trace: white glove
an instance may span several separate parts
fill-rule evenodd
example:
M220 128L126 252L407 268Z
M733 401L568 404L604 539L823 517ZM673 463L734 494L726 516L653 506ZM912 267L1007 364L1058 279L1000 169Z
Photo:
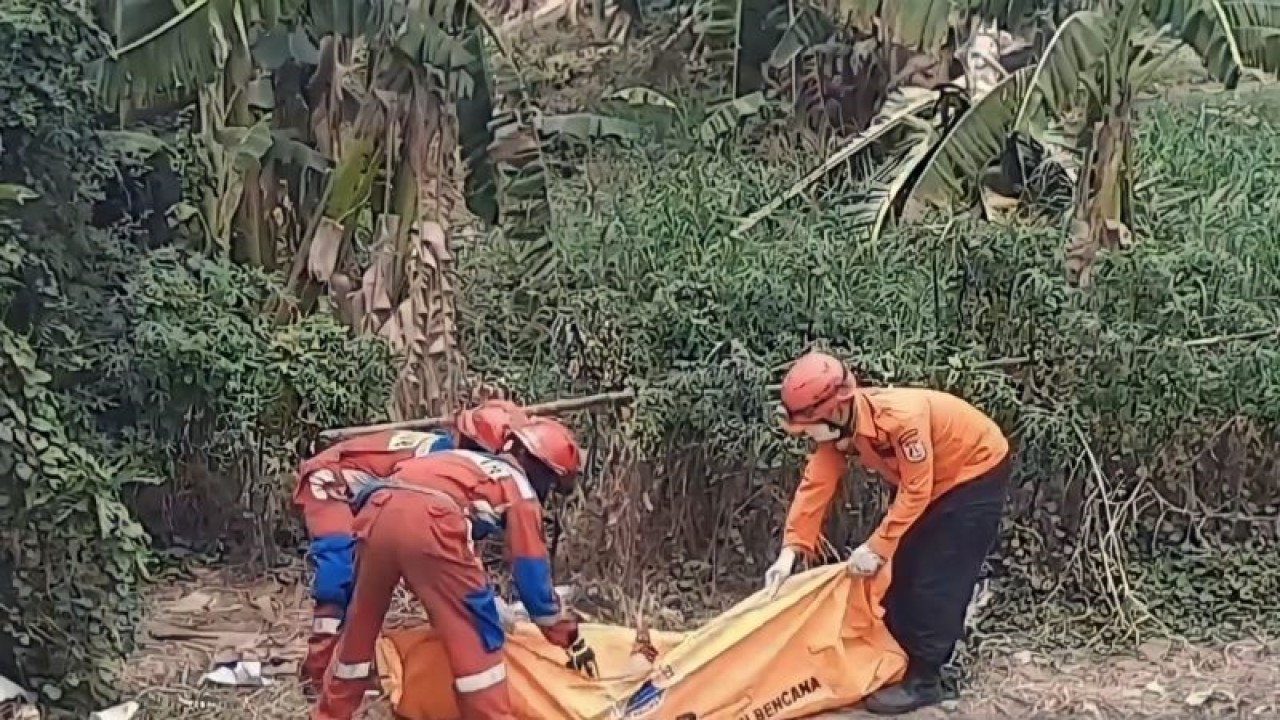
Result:
M850 574L857 576L870 576L875 574L884 563L884 559L879 556L864 543L854 550L848 561L848 570Z
M495 597L495 601L500 621L506 631L508 632L512 631L519 618L517 612L505 601L500 597Z
M796 553L792 548L784 547L773 564L768 568L765 574L765 588L769 598L776 597L783 584L792 574L796 558Z

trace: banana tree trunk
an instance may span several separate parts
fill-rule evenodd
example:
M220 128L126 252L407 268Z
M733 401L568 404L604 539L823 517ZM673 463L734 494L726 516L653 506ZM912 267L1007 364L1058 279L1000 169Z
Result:
M275 269L274 242L267 228L267 211L262 185L261 168L256 163L244 172L240 201L236 211L236 221L233 227L232 256L235 261L255 267ZM228 126L247 128L253 126L255 120L248 98L248 89L253 76L253 62L249 48L241 42L239 33L229 26L226 34L232 41L228 59L223 71L223 96L228 105Z
M1088 212L1088 217L1091 231L1096 233L1108 220L1117 221L1127 226L1132 221L1132 175L1130 171L1130 161L1132 149L1132 122L1129 104L1125 102L1117 105L1104 119L1094 127L1092 146L1095 150L1091 169L1093 197Z
M1069 282L1087 287L1091 282L1093 262L1100 250L1121 248L1129 244L1133 205L1133 185L1132 168L1133 134L1132 106L1129 98L1124 97L1105 109L1100 120L1094 124L1084 167L1079 179L1071 242L1066 251L1066 267Z
M399 305L387 328L392 340L403 352L404 361L394 389L394 414L401 417L419 417L447 411L458 402L465 365L458 346L452 254L448 233L452 206L450 189L454 170L445 149L456 144L455 134L440 118L440 105L432 100L415 104L416 111L409 120L391 195L400 220L395 240L395 286Z

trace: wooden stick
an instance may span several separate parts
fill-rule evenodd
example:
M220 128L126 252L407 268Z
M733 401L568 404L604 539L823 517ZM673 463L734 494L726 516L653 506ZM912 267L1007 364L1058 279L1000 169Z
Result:
M634 398L634 391L630 389L574 398L569 398L531 405L524 408L530 416L540 416L555 415L587 409L602 405L608 405L628 402ZM450 423L453 415L370 425L339 428L322 431L320 437L326 440L335 440L363 434L393 430L423 430L441 427Z

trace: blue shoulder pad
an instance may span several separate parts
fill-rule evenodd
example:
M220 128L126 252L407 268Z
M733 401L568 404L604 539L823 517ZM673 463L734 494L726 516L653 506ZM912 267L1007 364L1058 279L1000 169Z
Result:
M438 433L428 448L427 453L432 453L455 449L452 435L448 433Z

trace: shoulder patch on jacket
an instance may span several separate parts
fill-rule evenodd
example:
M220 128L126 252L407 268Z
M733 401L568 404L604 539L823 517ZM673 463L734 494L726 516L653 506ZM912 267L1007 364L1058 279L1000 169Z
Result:
M414 449L414 453L415 457L423 457L439 451L452 449L452 444L451 439L447 434L435 433L425 433L423 437Z
M928 457L928 452L921 438L918 430L911 428L902 432L898 438L898 443L902 450L903 456L908 462L915 463L919 463L925 461Z
M430 433L414 431L397 431L392 434L388 440L387 449L390 451L406 450L415 448L424 442L432 438Z

